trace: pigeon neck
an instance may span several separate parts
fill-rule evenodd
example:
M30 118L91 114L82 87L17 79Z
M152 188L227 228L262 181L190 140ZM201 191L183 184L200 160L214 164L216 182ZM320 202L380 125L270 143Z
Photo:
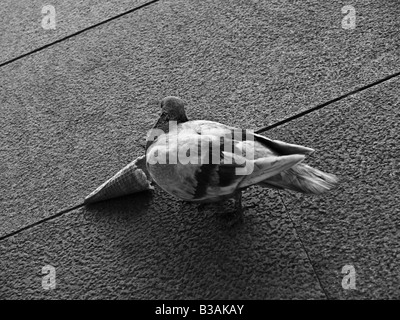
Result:
M155 125L154 125L152 129L156 129L161 130L164 134L168 134L169 133L170 125L170 121L175 121L178 126L181 123L188 121L187 118L184 120L177 119L176 121L175 119L171 120L168 115L169 114L163 113L159 118ZM146 148L146 152L148 148L153 142L154 141L152 141L147 141ZM155 141L157 138L154 140Z
M169 118L167 114L163 113L159 118L155 125L154 125L153 129L157 129L161 130L165 133L168 133L169 131Z

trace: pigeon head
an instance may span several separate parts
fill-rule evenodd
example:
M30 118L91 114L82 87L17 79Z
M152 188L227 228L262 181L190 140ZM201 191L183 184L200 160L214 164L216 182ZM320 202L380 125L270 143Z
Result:
M146 147L146 151L151 144L158 138L160 131L164 133L168 133L170 128L170 122L174 121L178 124L188 121L185 110L185 102L181 99L177 97L172 96L168 96L160 101L162 112L159 118L153 128L149 133L147 139Z
M170 121L176 121L179 123L188 121L185 110L184 105L185 107L185 102L181 99L177 97L172 96L168 96L161 100L161 104L162 114L165 117Z

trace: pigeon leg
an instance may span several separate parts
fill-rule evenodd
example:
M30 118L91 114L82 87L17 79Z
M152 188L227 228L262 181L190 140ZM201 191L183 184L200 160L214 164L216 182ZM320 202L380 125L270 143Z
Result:
M237 224L242 224L244 220L243 210L242 203L242 193L241 191L237 191L234 195L233 197L234 201L234 210L228 213L229 218L228 220L228 224L229 226L233 226Z
M204 211L207 205L207 203L201 203L197 205L198 212L200 212Z

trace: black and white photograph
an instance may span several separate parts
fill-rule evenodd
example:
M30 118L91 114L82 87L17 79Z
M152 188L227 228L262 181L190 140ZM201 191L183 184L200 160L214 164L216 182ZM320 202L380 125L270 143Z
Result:
M152 301L142 309L147 318L170 319L222 316L241 318L255 311L252 301L291 300L400 300L400 0L0 0L0 300L130 300L137 304Z

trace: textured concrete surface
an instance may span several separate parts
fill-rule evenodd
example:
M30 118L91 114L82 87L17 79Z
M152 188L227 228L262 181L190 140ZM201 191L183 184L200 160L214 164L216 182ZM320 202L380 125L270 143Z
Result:
M400 299L400 201L399 197L400 159L400 79L395 79L370 89L366 92L327 107L318 112L312 113L283 127L270 132L270 136L292 138L296 141L315 146L318 151L309 163L336 173L341 179L340 187L333 192L318 199L285 192L284 203L294 219L296 227L308 250L324 287L329 293L329 298L352 299L370 299L374 298L387 299ZM344 276L341 272L344 265L353 265L356 272L356 290L343 290L341 283Z
M256 200L258 209L247 209L246 224L231 229L226 227L226 221L213 207L198 211L197 206L176 201L159 190L154 193L143 194L97 204L87 208L70 212L55 220L46 223L0 242L1 263L0 294L2 298L15 298L112 299L116 298L155 299L310 299L324 299L323 294L305 254L296 238L291 224L277 195L253 189L247 192L245 198L247 205ZM42 267L48 263L56 268L56 289L47 291L42 288Z
M4 159L1 172L3 210L0 219L0 236L77 203L94 188L143 151L140 142L157 116L158 108L151 102L170 94L180 95L193 104L188 111L189 117L211 119L248 128L258 128L391 73L399 62L398 6L388 3L383 6L367 2L360 9L358 27L353 30L341 29L342 14L339 7L322 6L316 2L303 3L253 2L230 1L230 6L217 2L196 2L177 1L173 2L161 2L96 28L3 67L0 81L1 113L1 152Z
M1 45L0 64L46 45L113 17L139 6L150 1L142 0L98 0L94 1L54 0L50 1L40 0L19 1L7 0L3 0L0 9L0 15L2 18L0 28L0 41ZM50 13L42 13L42 8L51 4L55 10L55 29L44 29L42 26L42 19Z
M256 129L397 71L399 63L399 6L397 2L355 1L358 25L353 31L340 28L343 2L321 4L317 1L296 2L268 1L229 2L203 1L161 1L156 4L93 29L2 67L0 77L0 130L0 179L2 212L0 216L0 237L80 202L84 196L143 151L144 135L157 116L156 100L168 94L180 95L190 102L188 115ZM277 193L251 189L246 194L246 201L257 205L248 212L245 226L228 230L214 208L206 208L198 214L196 207L177 202L157 191L153 197L134 196L75 211L1 241L0 297L163 298L318 298L325 297L286 214L292 212L298 230L311 254L324 287L332 298L398 297L396 206L396 145L392 142L391 152L373 139L396 141L396 132L383 120L397 118L396 81L361 95L359 100L350 99L293 123L268 133L284 140L308 145L320 150L314 159L321 168L349 177L338 191L327 197L314 200L285 193L286 212ZM47 263L57 266L59 289L50 292L42 290L40 269ZM358 276L358 291L344 291L341 287L341 266L353 263ZM16 50L2 49L6 57L26 50L13 35L23 27L13 26L7 37ZM28 46L55 41L38 33ZM385 175L380 175L378 157L383 150ZM387 206L382 216L377 216L380 207L379 196ZM95 22L88 18L78 29ZM102 17L115 15L105 8ZM66 27L59 32L72 32Z

